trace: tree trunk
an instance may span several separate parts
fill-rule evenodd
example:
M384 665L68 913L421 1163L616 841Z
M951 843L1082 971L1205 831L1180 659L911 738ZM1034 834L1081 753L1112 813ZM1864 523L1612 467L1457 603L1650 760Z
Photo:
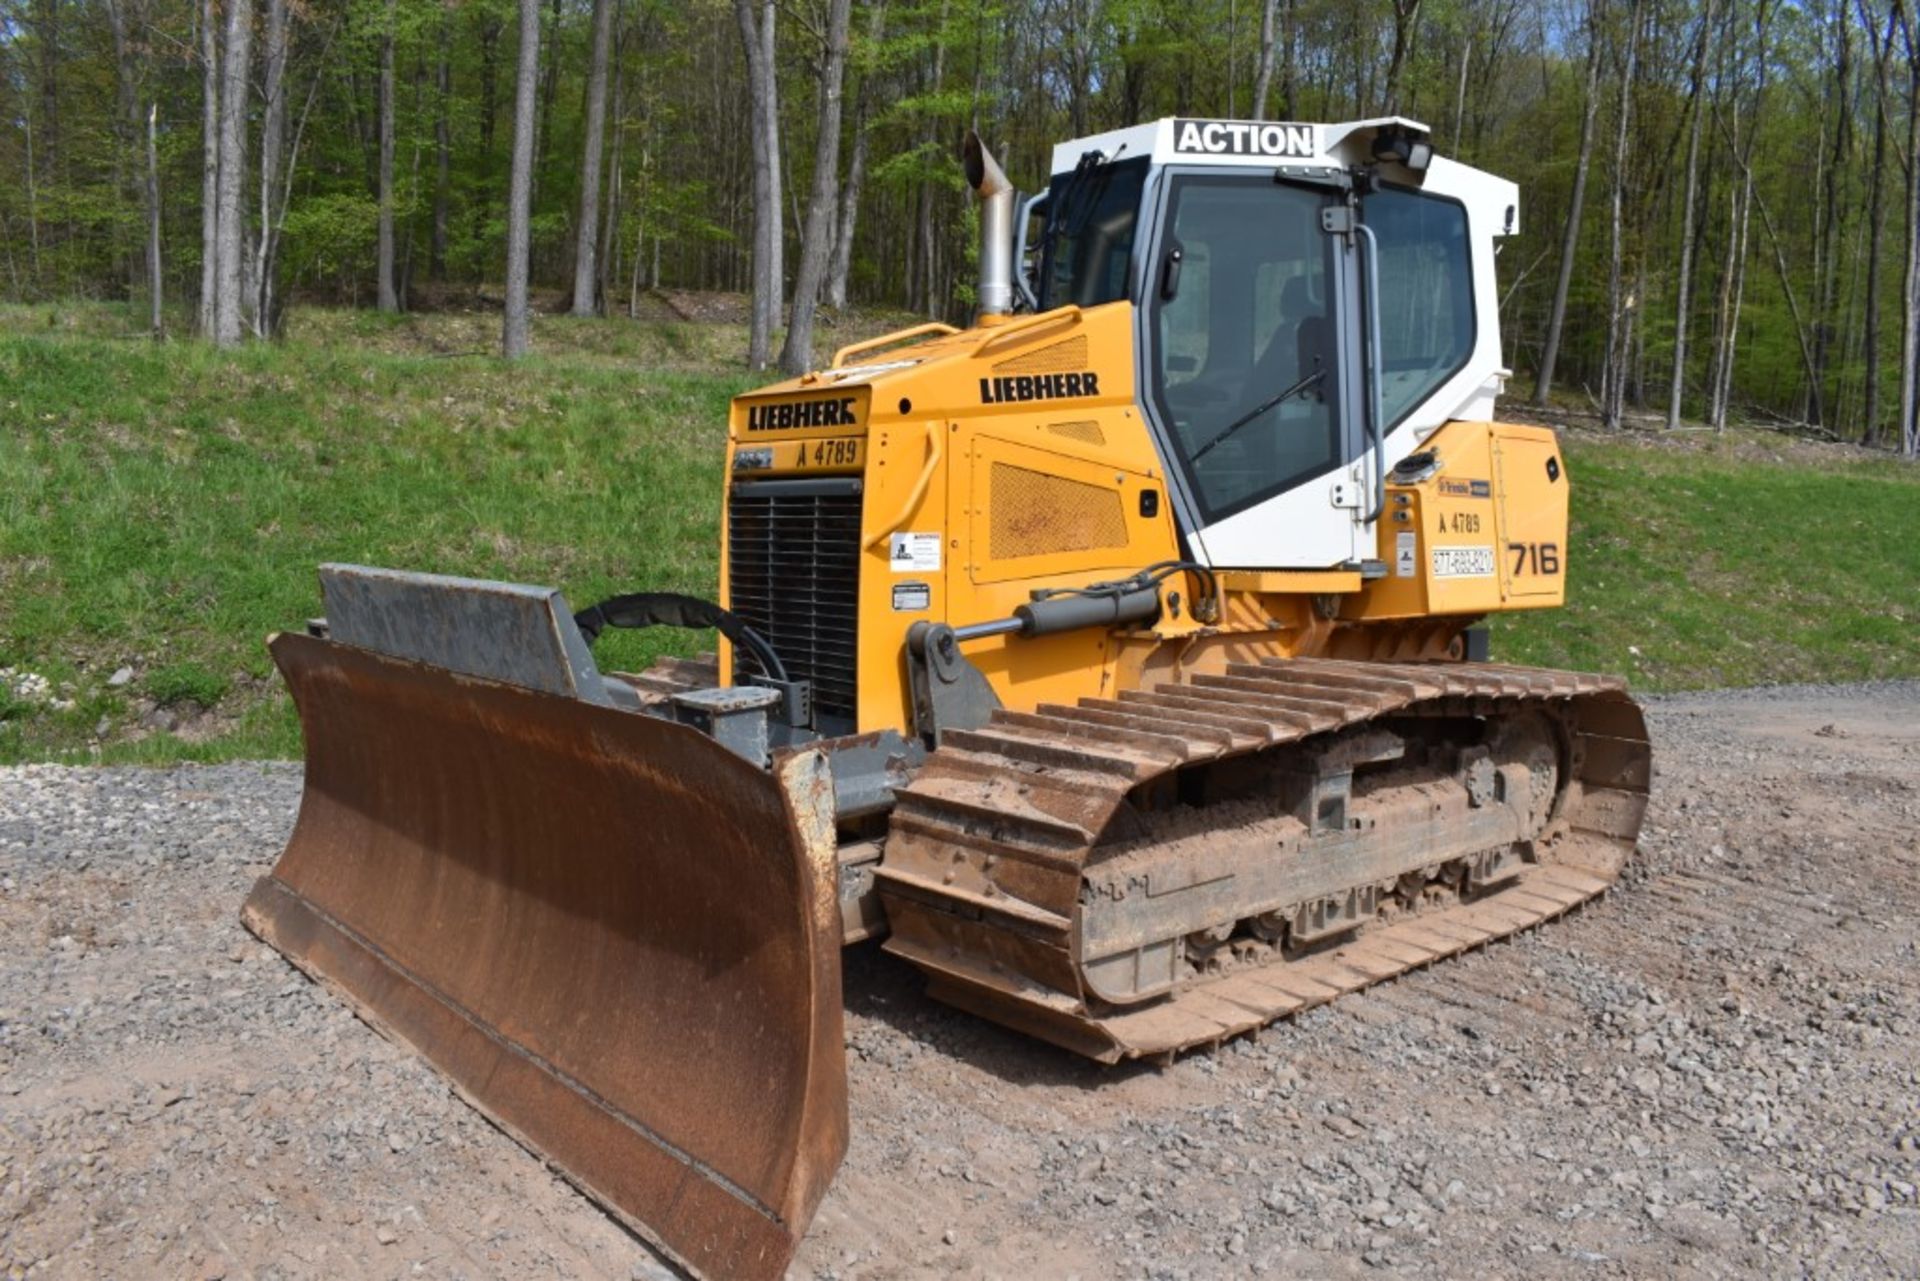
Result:
M1266 112L1274 69L1277 38L1277 23L1279 0L1263 0L1256 74L1252 92L1250 117L1255 120L1267 120Z
M1903 301L1901 392L1900 402L1901 452L1909 458L1920 452L1920 424L1916 423L1916 360L1920 358L1920 109L1909 112L1907 159L1907 233ZM1903 4L1896 0L1908 69L1909 103L1920 103L1920 48L1916 48L1914 28Z
M1822 422L1823 409L1822 390L1818 374L1818 349L1801 312L1777 229L1765 203L1757 191L1752 191L1752 198L1758 206L1774 254L1776 269L1794 327L1808 381L1808 422L1818 425ZM1749 174L1749 191L1753 190Z
M529 340L529 273L530 223L534 135L539 73L540 12L538 0L519 0L520 44L516 79L514 129L509 202L507 275L502 348L504 358L515 359L527 353Z
M606 207L600 222L597 246L598 274L596 282L600 314L612 314L611 289L619 274L621 243L618 232L626 194L624 172L624 144L626 133L626 88L625 59L628 39L621 14L616 13L612 65L611 145L608 166Z
M1731 295L1724 333L1719 371L1720 377L1712 425L1717 430L1724 430L1730 404L1740 319L1743 308L1750 217L1753 198L1752 177L1750 168L1744 174L1736 199L1737 227L1730 228L1731 244L1728 269L1731 283Z
M1094 78L1093 71L1092 37L1099 24L1099 19L1084 0L1068 0L1063 44L1068 55L1067 74L1072 137L1081 137L1089 134L1089 88ZM933 91L938 92L943 78L938 63L944 53L947 2L942 0L939 19L939 30ZM930 245L926 253L931 257Z
M395 72L394 65L397 12L396 0L386 0L382 35L379 91L379 129L377 307L382 313L397 313L401 308L395 286L394 179L395 125Z
M1622 76L1610 198L1610 235L1607 350L1602 372L1602 427L1615 430L1621 427L1628 348L1626 339L1629 323L1622 297L1622 280L1624 239L1622 217L1634 82L1637 70L1641 0L1633 0L1627 19L1626 56Z
M26 167L25 175L28 215L30 264L36 291L41 287L41 261L34 137L34 123L31 109L23 111L24 120L23 139Z
M915 270L920 290L919 309L930 318L937 317L941 309L936 274L937 253L934 235L935 190L930 180L923 179L919 185L919 196L916 246L920 255ZM949 0L941 0L929 89L937 97L943 88L947 47L946 34ZM1076 73L1073 88L1074 134L1081 137L1088 132L1086 81L1091 77ZM1076 65L1081 68L1090 67L1091 53L1082 46L1083 33L1090 20L1084 18L1075 23L1068 41L1069 47L1075 51ZM929 118L922 144L931 149L937 144L937 123Z
M614 0L594 0L591 50L586 100L580 178L580 200L576 231L572 314L580 318L599 314L597 305L599 226L603 148L605 132L609 57Z
M403 305L413 294L417 218L409 217L404 225L404 232L399 243L396 292ZM418 121L424 110L424 89L427 77L425 62L417 56L413 74L412 117ZM411 144L408 177L410 204L420 189L419 179L423 146L417 132Z
M197 312L197 329L205 337L214 333L217 289L219 201L218 192L220 148L218 8L214 0L201 0L200 7L203 115L201 286Z
M430 246L429 275L434 282L444 282L447 272L446 259L450 235L451 167L451 139L450 114L452 91L451 61L454 9L452 3L443 1L435 77L436 101L435 148L435 189Z
M161 205L158 171L157 130L158 104L157 99L151 106L147 121L145 190L147 222L146 266L150 308L150 330L155 339L164 338Z
M1874 157L1870 180L1869 209L1869 243L1865 276L1863 442L1875 445L1880 437L1880 265L1884 230L1884 199L1889 90L1887 67L1894 36L1890 18L1884 41L1875 38L1875 74L1878 97L1874 129ZM1863 19L1872 16L1863 12Z
M105 0L114 54L116 80L119 96L119 116L116 122L113 164L115 195L121 200L131 199L134 185L129 174L133 150L140 135L141 117L135 68L129 45L124 0ZM129 301L138 287L140 272L136 264L139 256L129 249L124 255Z
M874 71L869 71L862 79L857 96L853 125L853 143L845 182L842 188L826 288L827 305L839 311L846 307L860 201L863 189L869 146L868 120L873 94ZM875 0L870 10L867 43L869 47L877 49L884 35L885 0Z
M1589 0L1588 23L1589 41L1584 113L1574 179L1563 236L1559 271L1533 397L1535 406L1544 406L1550 392L1559 350L1574 265L1592 150L1598 106L1598 84L1600 57L1597 7L1601 0Z
M249 304L255 335L267 338L274 329L276 264L281 210L275 207L274 192L281 185L282 154L285 148L286 108L285 75L288 53L287 0L267 0L263 58L265 104L261 128L259 233L253 265Z
M503 24L491 18L483 18L480 36L481 53L480 116L481 147L486 163L485 172L490 179L494 172L492 165L498 109L498 46Z
M1422 0L1393 0L1394 23L1393 40L1384 91L1384 115L1400 114L1400 86L1402 74L1411 52L1412 41L1417 30Z
M220 98L218 213L214 323L214 340L222 348L237 345L242 338L244 309L242 260L244 236L243 190L247 169L246 155L249 77L251 66L252 11L250 0L228 0Z
M1768 66L1767 44L1769 21L1768 0L1758 0L1755 7L1755 89L1751 113L1753 123L1743 143L1735 147L1735 135L1729 134L1728 140L1742 174L1736 247L1732 263L1733 283L1731 309L1725 336L1724 354L1721 363L1721 386L1714 428L1723 430L1730 405L1749 254L1748 237L1755 194L1752 159L1764 114Z
M1714 316L1715 322L1709 360L1707 422L1717 428L1722 418L1721 397L1724 384L1721 372L1726 352L1726 333L1731 307L1734 260L1737 250L1737 226L1739 218L1739 190L1735 187L1729 190L1729 209L1726 246Z
M1648 255L1644 251L1637 256L1632 296L1636 301L1627 308L1625 344L1631 344L1631 355L1626 364L1626 402L1637 408L1645 406L1646 327L1643 321L1642 302L1648 295ZM1640 234L1644 237L1646 233L1643 228Z
M772 0L764 0L760 18L754 15L754 0L734 0L736 18L740 28L747 65L750 108L749 128L753 168L753 205L752 306L748 363L755 371L767 368L771 353L771 334L779 313L782 288L782 226L774 28L775 6Z
M826 304L837 311L846 309L855 242L858 216L868 154L868 138L864 118L857 116L854 140L845 181L840 194L840 205L826 288Z
M1452 129L1449 135L1452 147L1456 153L1464 151L1463 132L1468 80L1473 61L1473 33L1469 31L1463 35L1459 69L1457 77Z
M1683 405L1693 266L1694 238L1698 197L1698 162L1706 105L1702 97L1709 37L1714 17L1714 0L1708 0L1696 46L1691 91L1693 117L1688 151L1679 273L1677 292L1675 337L1669 393L1667 428L1672 430L1678 427Z
M1811 317L1812 329L1812 368L1809 375L1812 406L1807 421L1825 426L1824 390L1839 282L1839 248L1844 241L1848 202L1841 196L1842 176L1852 149L1853 92L1852 77L1852 34L1845 0L1839 0L1837 26L1840 45L1831 100L1834 105L1835 122L1831 157L1825 171L1822 207L1824 215L1816 245L1822 265L1815 278Z
M40 103L40 163L53 182L61 183L63 179L62 165L66 159L61 136L58 83L60 56L66 45L59 26L60 0L37 0L33 25L38 47L38 91Z
M1296 114L1296 84L1298 25L1296 14L1296 0L1283 0L1285 8L1283 23L1280 100L1280 119L1293 119Z
M646 255L646 239L649 232L648 219L648 203L652 197L650 177L652 160L652 142L650 134L648 140L643 142L639 178L640 195L636 203L636 211L632 271L629 304L629 318L637 320L642 281L642 265ZM657 288L659 248L656 237L651 285Z
M842 108L842 87L847 56L851 0L830 0L825 45L819 76L819 121L812 182L785 343L780 357L782 370L793 377L805 372L812 366L812 334L814 314L830 248L835 207Z
M548 42L538 109L539 130L536 142L531 200L537 203L543 174L551 161L550 134L556 112L554 107L559 79L558 64L562 18L562 0L552 0L550 7Z

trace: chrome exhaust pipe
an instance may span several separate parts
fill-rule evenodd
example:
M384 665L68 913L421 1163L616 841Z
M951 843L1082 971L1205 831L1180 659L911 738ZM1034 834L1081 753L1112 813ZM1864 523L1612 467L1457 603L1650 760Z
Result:
M1015 190L975 130L969 130L963 143L962 158L967 181L981 201L978 298L978 311L981 316L1010 314L1013 308L1013 245Z

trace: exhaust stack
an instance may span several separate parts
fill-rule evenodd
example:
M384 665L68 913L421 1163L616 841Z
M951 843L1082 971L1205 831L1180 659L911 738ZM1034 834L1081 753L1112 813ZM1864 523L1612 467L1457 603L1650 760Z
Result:
M963 144L962 157L967 181L981 201L978 298L978 310L980 317L1009 315L1013 306L1013 245L1015 190L976 132L969 129Z

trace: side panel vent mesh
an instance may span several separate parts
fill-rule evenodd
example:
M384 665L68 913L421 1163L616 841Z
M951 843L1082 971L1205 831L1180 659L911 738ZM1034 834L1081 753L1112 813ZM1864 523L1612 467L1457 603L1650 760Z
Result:
M1097 420L1057 422L1048 425L1048 430L1055 434L1081 442L1098 446L1106 443L1105 433Z
M1036 555L1124 547L1128 542L1125 514L1120 493L1110 489L996 461L992 466L990 555L995 560Z
M997 375L1065 373L1087 370L1089 363L1089 343L1084 334L997 362L992 368Z

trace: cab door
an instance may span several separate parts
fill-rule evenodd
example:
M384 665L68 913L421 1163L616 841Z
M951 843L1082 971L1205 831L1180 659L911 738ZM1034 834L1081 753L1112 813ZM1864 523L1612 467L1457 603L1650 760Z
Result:
M1174 494L1193 555L1218 567L1331 567L1371 554L1370 527L1363 526L1364 481L1355 478L1363 447L1359 409L1357 264L1351 236L1329 232L1326 211L1348 208L1343 187L1275 181L1270 172L1169 170L1156 194L1155 238L1141 312L1142 392L1174 476Z

